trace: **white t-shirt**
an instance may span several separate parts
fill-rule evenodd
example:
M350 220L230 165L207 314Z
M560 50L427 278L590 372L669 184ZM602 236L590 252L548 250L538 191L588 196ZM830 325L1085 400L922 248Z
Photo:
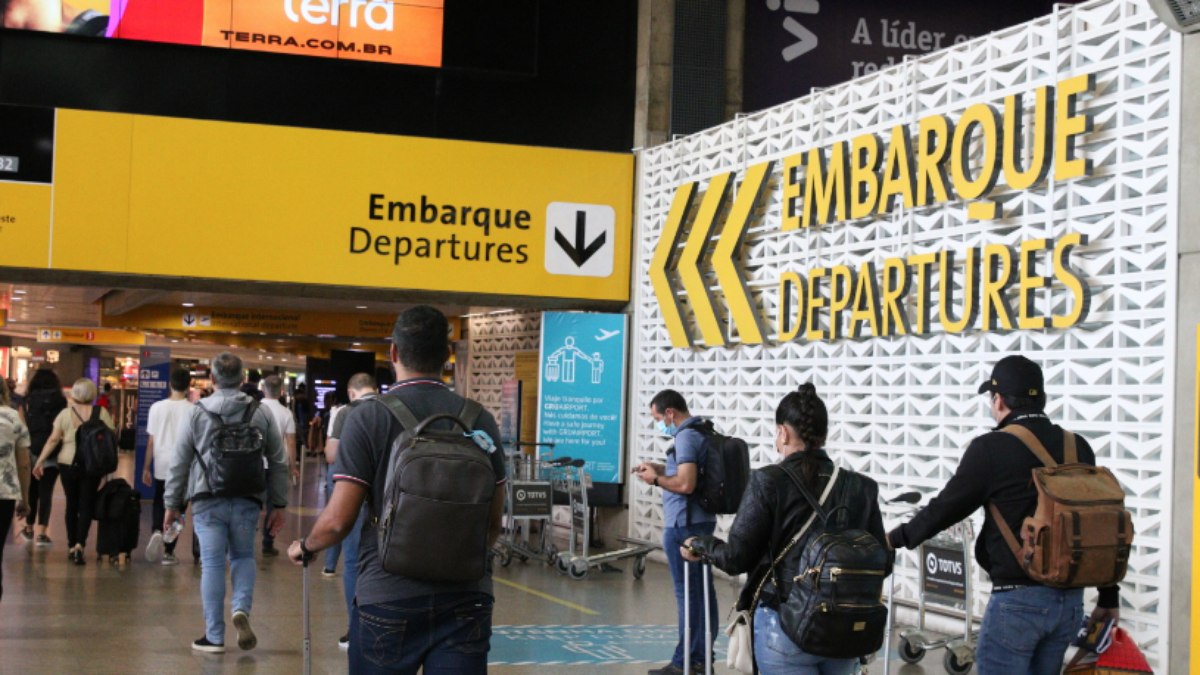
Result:
M17 448L22 447L28 451L30 443L30 434L25 424L21 422L17 412L9 407L0 407L0 500L15 500L19 502L22 498L16 456Z
M281 433L281 439L286 447L287 436L296 434L296 426L294 417L291 412L276 399L265 399L261 402L261 406L271 414L275 423L275 428Z
M158 401L151 405L148 416L147 432L154 440L153 471L156 480L167 480L170 468L177 456L177 440L179 430L189 424L193 413L193 404L186 400L173 400L167 399Z

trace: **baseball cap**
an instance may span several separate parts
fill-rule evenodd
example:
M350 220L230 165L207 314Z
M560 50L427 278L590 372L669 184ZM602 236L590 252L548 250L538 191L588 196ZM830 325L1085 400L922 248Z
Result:
M1013 355L1004 358L996 363L989 379L980 385L977 393L994 392L1004 395L1035 397L1044 394L1044 382L1042 370L1036 363L1021 355Z

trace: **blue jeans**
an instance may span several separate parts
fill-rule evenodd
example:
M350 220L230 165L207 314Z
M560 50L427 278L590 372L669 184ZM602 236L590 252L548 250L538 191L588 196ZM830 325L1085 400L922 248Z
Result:
M331 570L336 570L337 565L342 549L344 542L340 542L325 549L324 558L324 569ZM333 492L332 466L325 463L325 503L327 506ZM350 566L349 557L346 562L346 570L348 573ZM348 535L348 539L354 535ZM354 574L357 575L356 569Z
M468 592L428 596L372 605L355 606L352 612L349 639L349 672L353 675L415 675L420 667L426 675L471 675L487 673L487 656L490 646L493 598L483 593Z
M224 644L225 632L224 610L225 584L225 565L228 558L231 571L232 591L232 612L243 611L249 614L251 610L256 571L254 552L255 536L260 506L253 501L237 498L210 498L192 502L194 531L201 543L201 563L202 567L201 590L207 639L214 644Z
M715 591L710 573L708 586L704 588L700 563L685 563L679 552L680 547L689 537L714 534L716 522L708 522L684 526L664 528L663 543L674 585L676 603L679 640L671 662L674 666L682 668L684 659L683 631L684 627L684 565L688 566L689 584L689 609L691 632L690 657L692 667L702 670L705 659L705 651L719 629L718 611ZM705 639L704 591L709 595L709 603L712 635Z
M352 615L358 572L358 555L362 529L369 516L369 507L365 504L361 507L359 516L351 530L340 544L344 557L343 584L344 595L347 606L348 617Z
M1062 672L1064 657L1067 649L1083 622L1083 589L1062 590L1039 586L1032 586L992 594L982 622L980 638L975 657L979 675L1006 675L1020 673L1035 675L1050 675Z
M755 613L753 628L753 647L755 659L760 672L773 675L850 675L858 665L858 658L838 659L812 655L804 651L783 631L777 611L760 604Z

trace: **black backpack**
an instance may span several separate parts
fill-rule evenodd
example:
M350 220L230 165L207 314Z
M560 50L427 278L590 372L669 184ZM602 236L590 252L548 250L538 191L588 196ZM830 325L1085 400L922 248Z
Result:
M875 653L882 647L887 623L888 609L881 601L884 580L888 572L889 553L876 537L863 530L851 529L837 531L834 521L838 511L845 510L844 505L827 512L789 467L781 467L812 508L815 515L814 526L784 560L783 569L793 575L788 592L779 607L781 627L796 645L810 654L832 658L852 658ZM781 592L787 587L776 582ZM830 483L837 480L836 473Z
M225 423L223 416L200 406L201 410L212 418L216 426L209 446L196 454L196 459L200 464L212 495L219 498L257 497L267 490L266 471L264 466L265 446L265 437L262 430L251 423L260 404L253 400L248 403L240 420L234 423ZM206 463L202 455L209 459Z
M76 454L75 462L90 477L99 478L116 471L118 463L118 441L116 433L102 420L100 407L94 405L89 419L85 421L73 408L72 411L81 422L75 431Z
M693 497L705 511L715 514L731 514L736 513L747 485L751 471L748 446L742 439L723 435L716 431L710 420L705 420L694 427L705 436L703 457L698 469L698 478Z
M419 422L411 410L394 394L372 399L384 405L404 428L393 444L388 461L384 463L386 474L383 503L375 506L379 554L383 568L388 573L425 581L446 582L471 582L481 580L487 572L491 504L496 488L496 476L487 452L492 451L477 442L472 430L483 408L477 403L468 399L459 415L435 414ZM439 421L452 421L457 427L450 430L437 430L430 428Z

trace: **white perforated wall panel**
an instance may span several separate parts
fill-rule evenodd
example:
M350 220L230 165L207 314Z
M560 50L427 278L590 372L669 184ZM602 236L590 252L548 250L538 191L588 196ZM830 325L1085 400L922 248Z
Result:
M1101 463L1113 469L1125 488L1137 528L1136 548L1123 591L1125 621L1155 660L1164 657L1169 603L1169 534L1176 244L1180 42L1141 1L1117 0L1082 5L639 153L638 251L634 304L635 364L631 402L630 461L661 460L668 443L655 435L645 412L654 393L668 387L682 391L696 413L714 417L722 428L751 442L754 463L773 462L773 411L779 399L799 383L812 380L826 401L833 419L829 446L841 464L875 477L887 497L912 487L931 494L946 483L970 439L991 427L985 400L975 392L997 358L1019 351L1043 364L1053 419L1089 437ZM737 257L770 337L764 346L740 346L732 329L730 347L673 349L650 281L649 268L676 189L682 182L699 179L701 192L714 173L736 171L740 181L748 166L863 133L885 134L895 124L939 112L955 117L970 103L1000 103L1004 96L1093 72L1097 87L1085 102L1096 123L1081 149L1095 166L1089 177L1004 196L1004 217L991 223L968 220L962 202L864 220L782 233L778 164L764 208ZM775 344L776 283L782 271L875 261L890 257L1063 235L1082 232L1091 240L1071 258L1093 292L1087 322L1069 330L944 333L935 322L928 336ZM657 540L663 520L657 491L634 481L630 535ZM905 556L898 584L902 596L915 597L914 556ZM1069 295L1061 288L1043 297L1043 311L1061 313ZM980 573L976 607L982 611L990 585ZM719 317L729 316L714 283ZM888 507L889 527L902 514ZM712 284L712 267L700 268Z
M481 403L499 419L503 382L515 378L515 359L518 352L539 350L540 342L541 312L506 312L497 314L469 317L468 322L470 389L467 396Z

